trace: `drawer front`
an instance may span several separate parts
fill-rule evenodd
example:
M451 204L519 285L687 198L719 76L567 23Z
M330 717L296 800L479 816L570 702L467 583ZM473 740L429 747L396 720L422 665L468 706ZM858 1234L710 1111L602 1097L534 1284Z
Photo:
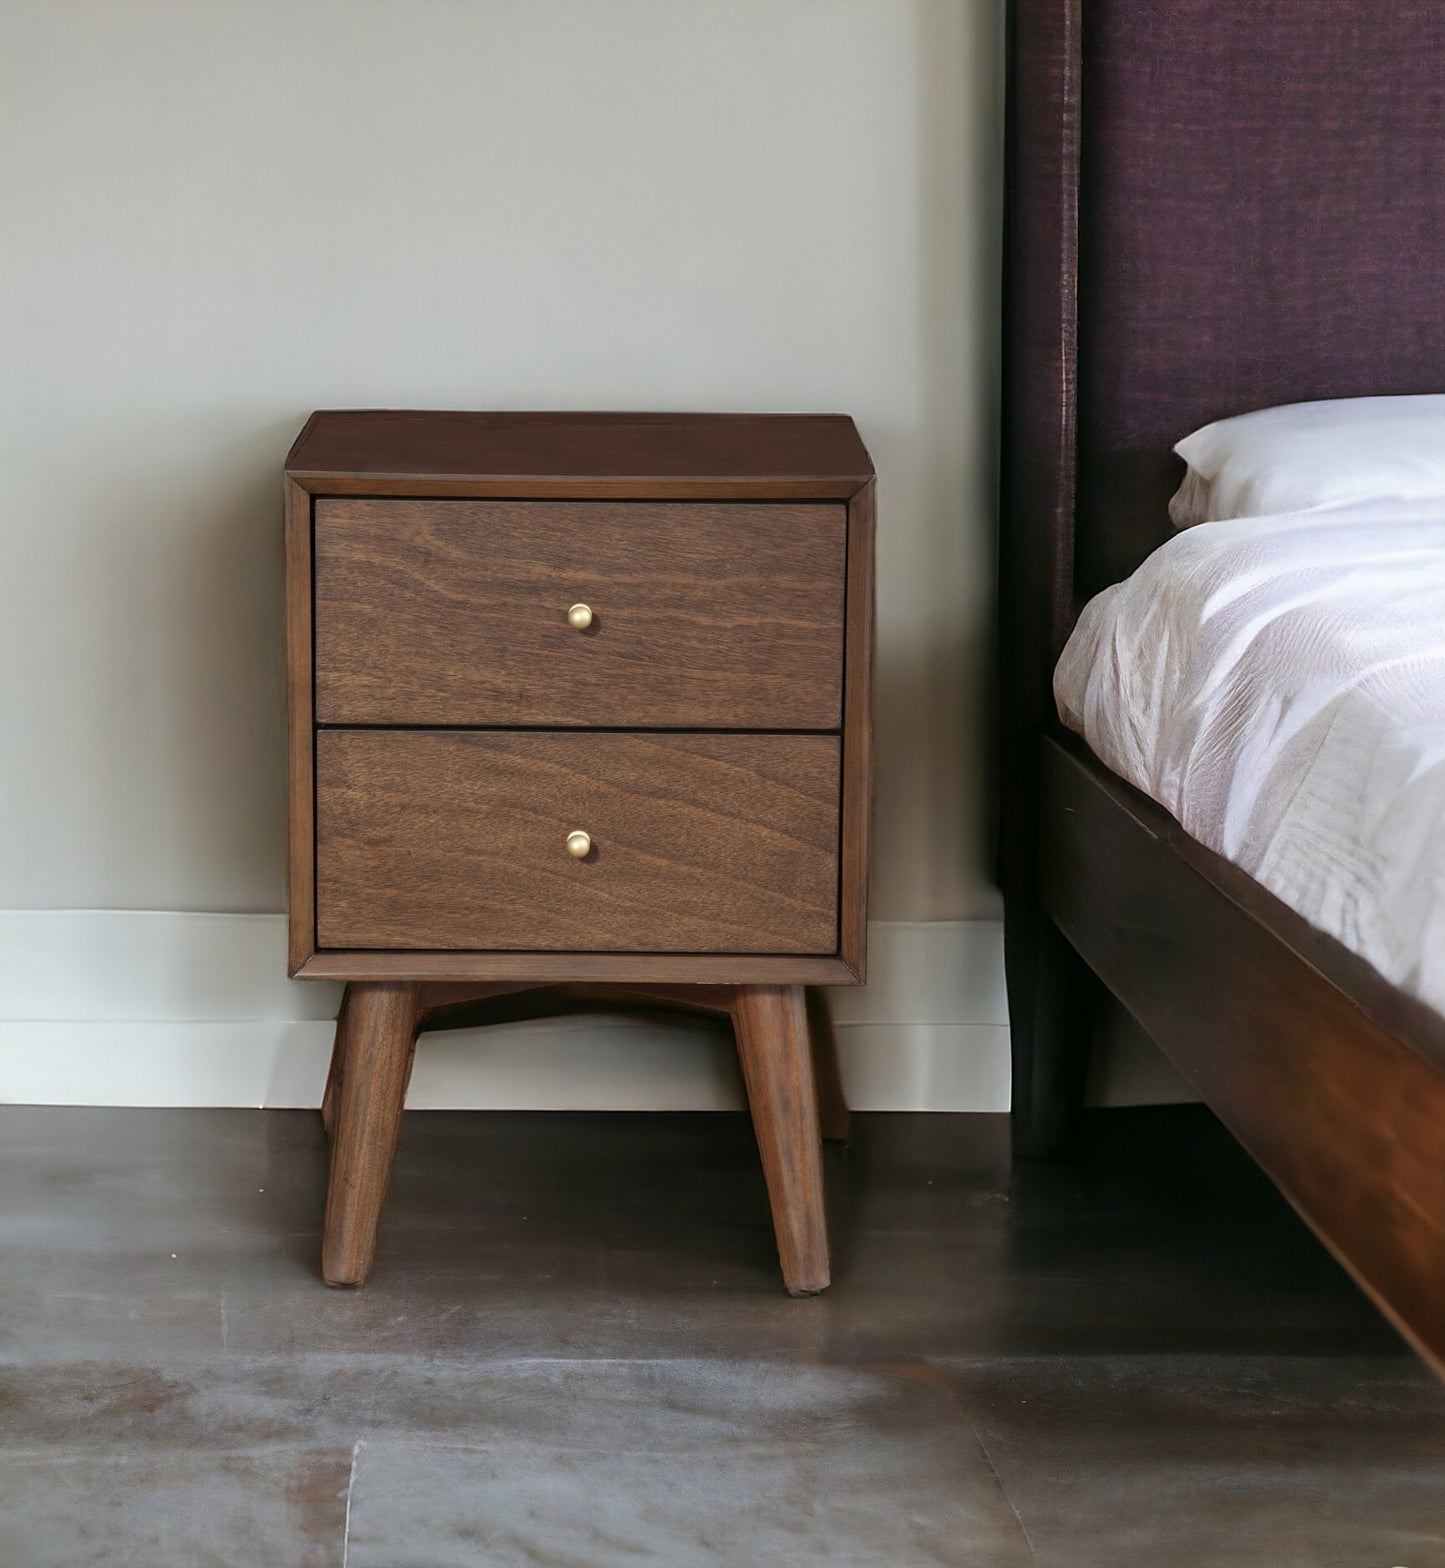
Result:
M843 505L332 499L315 503L315 689L317 721L323 724L499 725L827 730L841 722L846 511ZM583 631L569 625L568 610L578 602L591 607L592 623Z
M327 730L316 733L317 933L320 948L820 954L837 950L840 741L816 735L499 733ZM580 830L592 839L585 859L569 853L568 835Z

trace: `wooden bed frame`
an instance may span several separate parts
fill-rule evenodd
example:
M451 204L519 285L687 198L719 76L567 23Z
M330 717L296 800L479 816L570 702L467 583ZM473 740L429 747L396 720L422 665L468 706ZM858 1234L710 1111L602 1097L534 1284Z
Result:
M1015 1145L1025 1156L1061 1152L1078 1124L1094 1005L1105 987L1134 1015L1403 1334L1438 1371L1445 1371L1445 1018L1388 984L1366 963L1306 923L1245 874L1188 837L1163 810L1113 775L1056 721L1051 671L1085 599L1128 573L1169 534L1165 504L1181 473L1171 442L1210 419L1293 400L1445 390L1445 6L1426 0L1380 5L1324 0L1010 0L1004 508L1000 536L1002 684L1000 852L1013 1049Z

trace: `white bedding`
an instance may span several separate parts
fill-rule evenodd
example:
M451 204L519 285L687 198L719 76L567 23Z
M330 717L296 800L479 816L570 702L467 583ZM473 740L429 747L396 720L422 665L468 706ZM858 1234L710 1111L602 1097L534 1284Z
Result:
M1445 501L1374 502L1279 516L1206 523L1178 535L1155 552L1126 582L1107 589L1087 606L1055 672L1055 692L1062 717L1110 768L1162 804L1190 834L1248 872L1299 913L1369 961L1390 980L1445 1013Z

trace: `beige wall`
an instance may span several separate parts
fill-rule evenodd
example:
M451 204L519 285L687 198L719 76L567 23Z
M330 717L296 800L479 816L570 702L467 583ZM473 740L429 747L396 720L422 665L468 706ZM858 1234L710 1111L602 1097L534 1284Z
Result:
M839 409L855 414L880 468L879 805L874 914L888 920L943 920L993 912L980 846L979 686L989 587L1000 135L999 6L988 0L0 0L0 650L1 654L0 905L261 911L281 908L284 816L278 472L289 441L312 406Z

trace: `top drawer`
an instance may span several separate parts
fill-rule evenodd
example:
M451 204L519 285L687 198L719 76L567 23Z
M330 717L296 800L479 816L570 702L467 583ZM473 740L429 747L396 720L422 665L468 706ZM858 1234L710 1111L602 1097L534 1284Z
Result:
M846 514L843 504L665 503L321 498L315 502L315 712L321 724L787 729L834 730L841 722ZM581 632L568 623L568 609L578 602L591 607L592 624Z

